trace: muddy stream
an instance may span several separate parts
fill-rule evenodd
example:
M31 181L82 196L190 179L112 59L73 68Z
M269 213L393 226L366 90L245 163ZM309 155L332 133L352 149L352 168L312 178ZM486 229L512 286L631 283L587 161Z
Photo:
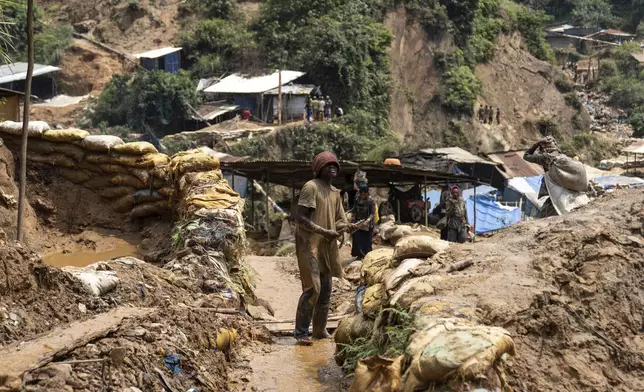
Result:
M137 248L136 241L123 239L114 237L102 237L98 247L94 250L82 245L73 246L63 251L48 253L42 256L45 263L49 265L61 268L69 266L78 267L84 267L96 262L109 260L115 258L129 256L139 257L139 249Z
M293 337L277 338L275 343L263 352L247 353L253 373L251 377L252 384L257 391L274 392L333 392L346 390L342 387L343 376L342 370L335 364L333 357L335 345L332 339L317 342L311 347L296 346ZM282 267L283 263L295 263L295 259L285 258L250 256L247 261L257 273L256 280L256 295L270 303L275 312L275 318L280 320L293 319L296 313L297 302L301 293L301 284L298 278L287 272Z

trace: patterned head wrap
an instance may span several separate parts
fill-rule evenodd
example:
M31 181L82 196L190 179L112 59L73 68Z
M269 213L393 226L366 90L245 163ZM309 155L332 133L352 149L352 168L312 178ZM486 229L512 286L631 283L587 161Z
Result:
M336 156L331 152L325 151L320 153L313 159L312 164L312 168L313 174L317 177L321 169L330 164L335 164L339 171L340 166Z
M461 195L461 190L459 186L458 185L454 185L450 187L450 193L451 193L455 190L457 190L459 195Z

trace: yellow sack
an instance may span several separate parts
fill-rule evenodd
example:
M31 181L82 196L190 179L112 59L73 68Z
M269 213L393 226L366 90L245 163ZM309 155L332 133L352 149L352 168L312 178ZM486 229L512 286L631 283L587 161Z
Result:
M114 163L112 159L109 154L103 153L88 153L85 157L85 161L92 164L96 165L105 164L112 164Z
M204 153L194 153L188 154L184 153L180 153L175 155L171 158L170 165L170 170L174 178L176 179L180 178L183 174L190 172L209 171L219 169L220 163L218 159Z
M173 197L174 193L174 192L173 188L169 187L164 187L160 189L159 190L158 192L162 195L169 198Z
M405 237L398 242L395 247L394 258L399 261L410 258L429 258L437 253L448 249L450 245L449 242L434 238L427 235L412 235L414 236Z
M374 324L373 320L368 319L362 314L358 314L341 319L334 335L334 341L338 344L348 344L357 339L363 337L368 337L372 332Z
M81 141L86 137L90 135L89 132L83 130L77 129L67 129L63 130L51 130L45 131L43 135L43 139L48 141L55 142L70 142Z
M150 181L150 175L147 171L140 169L129 169L129 174L130 174L138 179L146 186L148 186Z
M123 213L129 211L134 207L135 203L134 196L133 194L129 194L121 197L114 202L113 207L115 211Z
M82 169L95 173L102 173L102 171L99 166L88 162L84 160L77 164L78 169Z
M223 179L223 175L221 170L213 170L205 172L194 172L188 173L181 177L179 181L179 188L183 191L186 187L191 186L198 187L207 185L213 183L218 183Z
M384 287L382 284L377 284L368 288L365 292L362 303L363 313L367 318L375 319L386 300L385 296Z
M144 155L150 153L159 153L155 146L148 142L132 142L119 145L115 146L111 151L122 154L139 155Z
M128 168L120 165L112 164L99 164L98 166L103 172L108 173L118 174L119 173L124 174L128 174L129 172Z
M97 191L97 190L105 188L112 187L113 185L111 182L112 176L106 175L102 175L92 179L84 183L83 182L83 186L91 190Z
M32 151L45 154L50 154L55 153L62 154L69 157L73 159L77 162L81 162L85 155L85 151L78 147L71 144L63 143L54 143L35 139L28 142L28 151Z
M89 135L80 142L80 146L85 150L101 152L109 152L113 148L118 145L124 144L121 138L111 135Z
M118 198L129 195L133 195L136 191L136 189L132 187L126 186L115 186L117 187L112 187L100 189L96 190L96 193L100 196L104 198L111 199Z
M238 205L241 199L239 195L226 185L219 183L221 184L214 184L210 187L199 189L198 193L191 193L186 196L184 202L186 206L191 207L211 209L230 208Z
M119 174L111 178L111 184L118 186L129 186L133 187L137 189L144 189L145 185L142 181L135 177L131 175L127 174Z
M45 164L53 166L68 168L74 168L75 164L74 160L70 158L63 154L58 153L50 154L42 154L27 153L27 160L33 162Z
M402 387L402 371L404 356L402 355L394 359L375 356L359 361L356 368L354 379L348 392L363 392L367 391L374 392L393 392L400 391Z
M393 250L389 248L379 248L368 253L364 259L361 268L361 277L369 286L377 283L382 283L390 269L393 259Z
M420 298L433 295L435 291L434 286L441 278L438 276L423 276L421 277L408 280L392 295L390 302L391 306L398 306L408 310L411 304Z
M59 174L64 178L75 184L79 184L88 181L91 177L89 173L84 170L73 169L63 168L59 168Z
M156 202L146 203L140 204L134 207L130 213L130 217L135 218L141 218L158 215L164 215L170 211L170 207L168 201L158 201Z
M378 207L378 203L374 203L375 207L375 214L374 221L374 225L376 225L378 224L380 220Z

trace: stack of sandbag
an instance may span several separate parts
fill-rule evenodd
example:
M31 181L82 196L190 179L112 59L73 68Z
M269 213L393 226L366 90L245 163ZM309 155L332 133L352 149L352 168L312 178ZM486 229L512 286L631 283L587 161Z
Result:
M155 215L162 215L170 212L169 201L173 191L168 182L168 169L169 159L165 154L160 154L152 144L145 142L124 143L119 137L108 135L91 135L86 131L76 129L50 130L46 124L40 125L36 122L30 122L30 130L28 144L28 161L57 167L61 177L85 187L110 200L115 211L128 214L135 219ZM8 147L14 151L20 151L20 136L13 133L13 124L0 123L0 132Z
M244 222L242 213L243 209L243 201L239 195L232 190L223 176L219 167L219 160L201 149L196 149L177 154L172 157L168 169L170 177L173 181L178 214L181 220L181 240L189 239L205 247L219 250L224 252L227 262L238 265L245 242Z
M393 216L390 216L385 219L381 219L381 223L375 228L374 234L377 234L383 242L391 244L392 246L396 246L399 241L408 236L419 234L421 234L437 238L440 238L440 232L434 229L421 225L415 225L413 226L396 224Z

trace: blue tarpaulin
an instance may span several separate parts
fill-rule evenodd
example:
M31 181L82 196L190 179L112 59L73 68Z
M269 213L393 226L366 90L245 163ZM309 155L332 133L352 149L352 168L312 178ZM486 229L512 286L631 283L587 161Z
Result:
M619 175L606 175L593 178L593 180L601 185L605 188L612 188L617 186L640 187L644 186L644 180L636 177L630 177Z
M510 207L504 206L497 202L495 196L485 195L477 195L476 204L476 225L474 222L474 196L466 198L466 205L469 223L475 227L475 234L480 234L499 230L514 225L522 220L522 213L520 208L516 207Z
M475 233L480 234L505 228L522 221L522 214L520 208L516 207L507 207L496 202L496 196L497 188L485 185L476 187L477 197L477 201L476 205L477 213L477 221L474 225L474 189L470 189L463 191L463 196L466 201L469 223L475 227ZM430 201L432 210L435 204L439 202L440 198L441 192L437 190L429 190L425 195Z

